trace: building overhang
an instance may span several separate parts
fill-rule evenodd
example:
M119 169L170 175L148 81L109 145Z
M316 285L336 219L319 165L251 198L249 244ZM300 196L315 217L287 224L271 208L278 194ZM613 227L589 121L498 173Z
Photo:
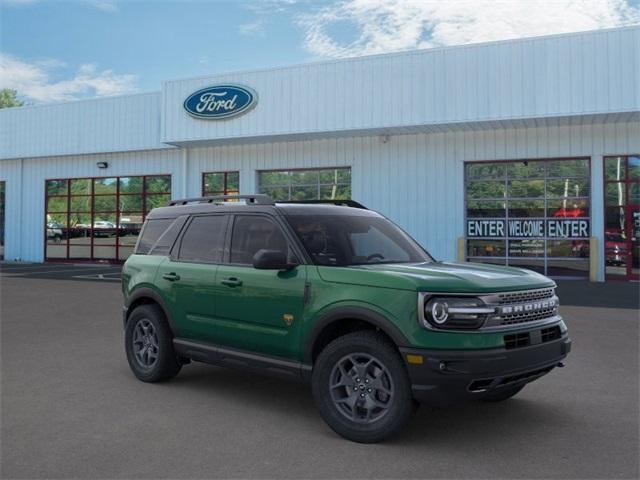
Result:
M196 139L185 141L166 142L166 144L176 147L189 148L230 145L282 142L360 137L381 136L381 140L386 144L386 136L426 133L440 133L519 129L526 128L551 127L553 128L602 124L616 124L634 122L640 122L640 111L634 111L555 116L532 118L510 118L471 122L467 121L438 124L409 125L359 129L348 129L329 131L307 132L292 132L284 134L276 134L254 135Z

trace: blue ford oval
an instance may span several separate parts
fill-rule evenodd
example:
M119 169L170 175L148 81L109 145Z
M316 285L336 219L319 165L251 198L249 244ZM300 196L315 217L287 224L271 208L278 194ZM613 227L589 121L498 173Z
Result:
M198 118L209 119L224 119L236 116L244 113L254 107L257 102L257 93L248 87L237 85L216 85L199 90L190 95L184 102L184 108L190 115Z

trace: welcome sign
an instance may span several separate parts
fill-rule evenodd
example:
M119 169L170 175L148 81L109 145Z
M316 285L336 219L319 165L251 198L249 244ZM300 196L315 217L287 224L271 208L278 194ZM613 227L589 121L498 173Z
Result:
M471 219L467 221L467 238L502 238L506 237L515 238L538 238L542 237L553 238L589 238L590 234L590 224L589 219L509 219L508 221L503 219Z
M245 113L254 107L257 102L257 95L255 91L246 86L226 84L228 85L216 85L199 90L191 94L184 102L183 106L188 114L196 118L214 120L231 118Z

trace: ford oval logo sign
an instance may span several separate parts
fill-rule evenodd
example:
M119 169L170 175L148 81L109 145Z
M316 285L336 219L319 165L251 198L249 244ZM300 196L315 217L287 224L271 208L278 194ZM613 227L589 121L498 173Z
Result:
M225 119L243 114L253 108L257 102L257 93L248 87L237 85L216 85L196 91L185 100L183 105L186 111L193 117L205 119Z

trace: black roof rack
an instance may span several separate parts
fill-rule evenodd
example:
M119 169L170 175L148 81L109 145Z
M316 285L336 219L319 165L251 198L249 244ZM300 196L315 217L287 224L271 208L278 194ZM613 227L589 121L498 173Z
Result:
M293 204L329 204L339 206L344 206L368 210L368 208L360 203L356 201L352 200L300 200L298 201L292 200L288 201L284 201L276 203Z
M176 206L185 205L193 203L214 203L223 202L227 200L245 200L246 204L267 205L274 205L274 202L270 196L262 194L257 194L255 195L225 195L189 198L172 200L168 203L168 206Z

